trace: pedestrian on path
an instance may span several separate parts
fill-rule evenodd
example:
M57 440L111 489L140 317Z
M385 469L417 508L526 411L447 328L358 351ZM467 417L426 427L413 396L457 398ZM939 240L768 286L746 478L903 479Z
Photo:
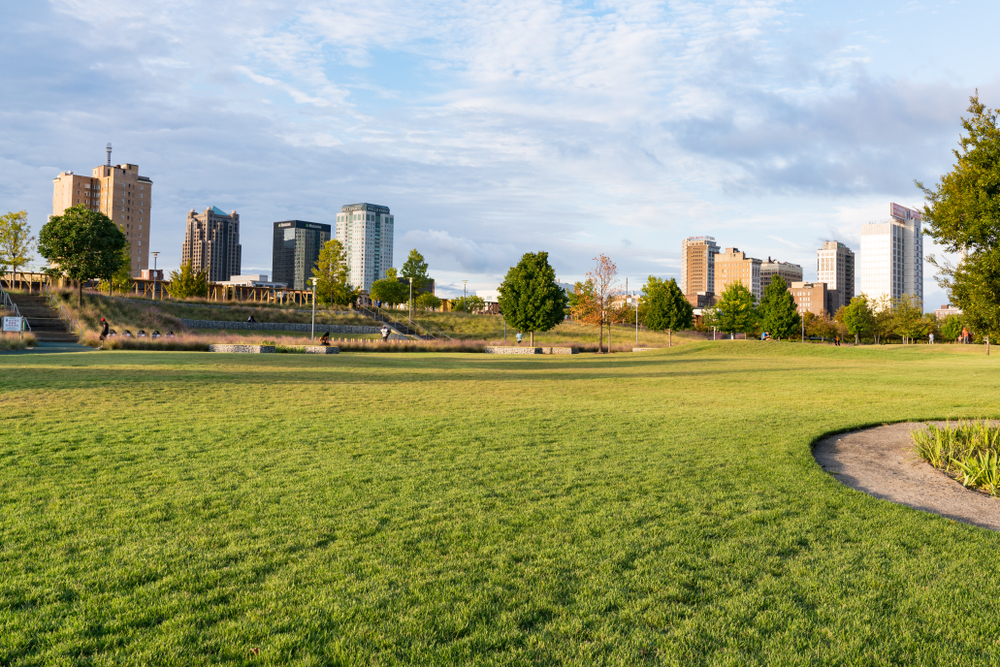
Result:
M382 342L387 342L389 338L390 330L384 323L381 329Z
M108 335L109 331L109 325L105 318L101 318L102 330L99 339L100 341L104 341Z

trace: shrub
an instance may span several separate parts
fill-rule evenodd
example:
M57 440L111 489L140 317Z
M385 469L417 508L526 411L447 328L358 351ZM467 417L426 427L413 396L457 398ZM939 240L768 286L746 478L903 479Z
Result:
M953 426L948 421L944 427L928 424L926 430L915 430L911 435L914 442L913 450L918 456L957 480L968 488L980 489L996 497L1000 492L1000 428L985 420L972 421L961 421Z

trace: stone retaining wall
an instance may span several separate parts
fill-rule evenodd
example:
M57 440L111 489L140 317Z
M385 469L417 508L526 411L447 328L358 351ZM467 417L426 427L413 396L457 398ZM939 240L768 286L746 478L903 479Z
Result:
M312 328L311 323L283 323L261 322L220 321L180 319L184 326L196 329L253 330L310 332ZM341 334L380 334L380 327L370 326L321 324L317 323L314 330L319 334L326 332Z
M653 351L660 348L637 347L633 348L632 347L632 352L638 352Z
M569 347L543 347L541 349L543 354L561 355L578 354L578 349Z
M310 354L339 354L339 348L335 346L305 346L304 349L305 353Z
M274 345L253 345L231 344L213 344L209 346L209 352L238 353L275 353L276 349Z

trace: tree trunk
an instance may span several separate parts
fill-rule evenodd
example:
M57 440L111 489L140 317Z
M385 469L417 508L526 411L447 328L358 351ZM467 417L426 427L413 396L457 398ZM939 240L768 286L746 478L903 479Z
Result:
M612 342L611 343L612 323L613 322L609 321L608 332L608 352L610 355L610 350Z
M534 331L531 331L530 334L530 346L533 347L534 347Z
M672 347L672 329L668 329L668 347Z
M603 349L603 318L599 323L599 353L603 354L604 350Z
M78 282L78 308L82 308L82 296L83 282L82 280Z

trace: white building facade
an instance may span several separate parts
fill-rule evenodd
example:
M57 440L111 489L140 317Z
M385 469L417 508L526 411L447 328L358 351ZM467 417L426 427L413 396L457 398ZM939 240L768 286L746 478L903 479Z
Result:
M393 233L394 219L388 207L365 203L344 205L337 216L336 237L343 245L346 253L349 272L349 281L352 286L369 292L373 282L384 278L387 270L392 267L393 253Z
M907 294L923 300L923 263L921 217L917 211L892 203L890 221L864 225L861 230L860 293L874 300L885 297L895 299Z

